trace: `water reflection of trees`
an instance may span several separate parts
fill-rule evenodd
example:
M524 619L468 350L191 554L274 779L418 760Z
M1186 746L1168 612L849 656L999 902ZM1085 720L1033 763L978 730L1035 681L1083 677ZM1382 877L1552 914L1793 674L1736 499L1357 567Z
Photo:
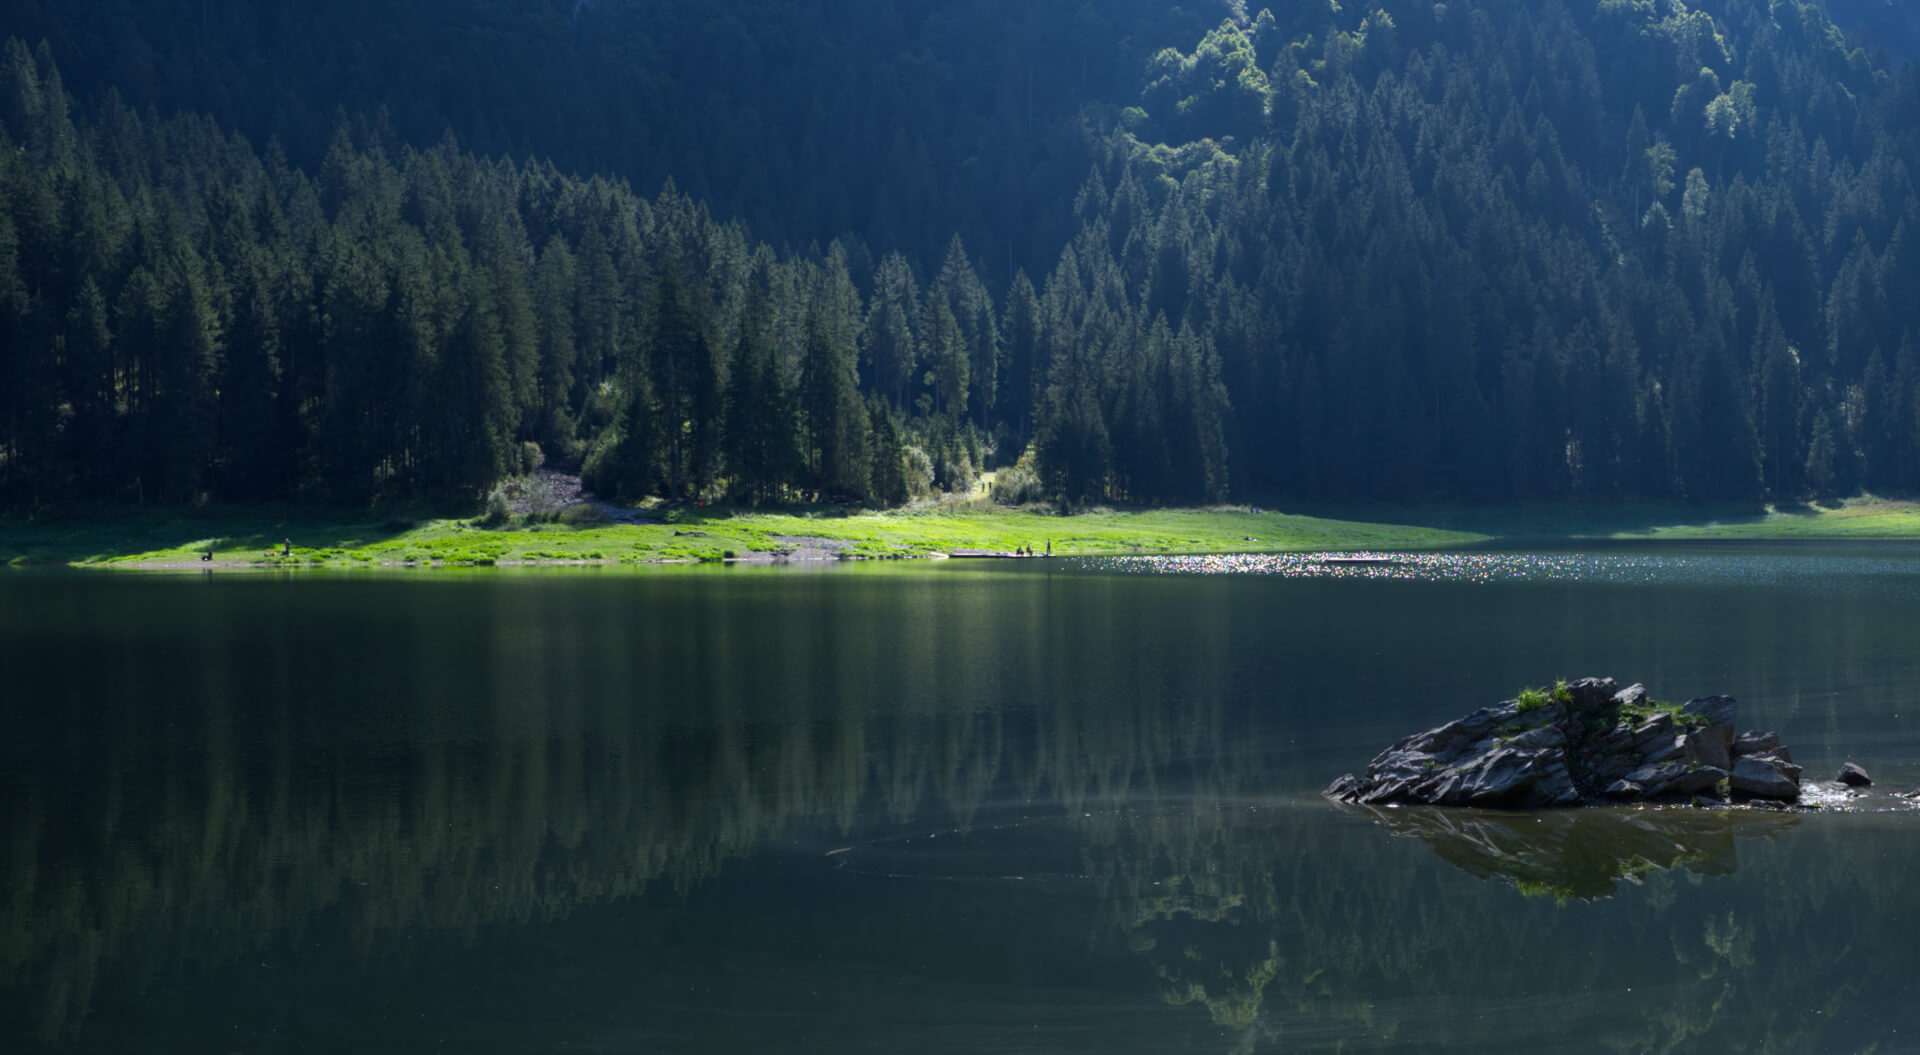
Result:
M48 719L44 752L16 763L28 791L0 804L11 841L0 899L0 991L31 983L44 1037L63 1036L83 1021L95 987L109 978L138 988L179 969L230 962L300 932L323 914L340 919L362 955L386 955L423 930L471 935L486 924L547 919L664 883L683 890L773 837L817 832L823 846L863 823L943 818L963 823L997 795L1071 809L1106 808L1152 788L1184 759L1225 756L1224 697L1175 670L1117 667L1094 679L1052 657L1132 632L1124 606L1092 606L1057 628L1031 585L1027 604L962 605L920 596L916 586L894 582L875 610L742 621L739 603L637 612L623 595L529 597L530 606L447 616L453 631L435 631L432 611L386 621L356 605L352 624L319 647L364 657L354 665L304 655L312 639L234 626L234 613L194 611L93 673L87 713ZM1189 655L1203 666L1235 642L1197 611Z
M1583 1037L1583 1049L1634 1052L1690 1051L1707 1036L1730 1050L1857 1050L1892 1026L1861 995L1871 980L1911 973L1913 933L1905 927L1901 875L1920 862L1903 817L1792 817L1681 811L1640 814L1592 810L1551 816L1382 811L1394 839L1356 811L1292 808L1168 810L1126 814L1089 829L1088 869L1104 880L1113 931L1155 971L1165 1001L1204 1006L1236 1050L1321 1050L1362 1036L1417 1047L1520 1047L1563 1032Z

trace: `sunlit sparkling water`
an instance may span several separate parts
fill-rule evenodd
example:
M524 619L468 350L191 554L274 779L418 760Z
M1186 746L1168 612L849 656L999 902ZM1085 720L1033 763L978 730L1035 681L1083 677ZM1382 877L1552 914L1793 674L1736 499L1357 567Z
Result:
M1480 583L1539 582L1579 582L1645 584L1814 586L1853 589L1893 590L1920 597L1920 575L1911 552L1864 552L1857 554L1718 553L1694 551L1656 553L1640 552L1398 552L1370 551L1119 556L1079 558L1074 563L1090 571L1172 575L1259 575L1298 579L1340 579Z

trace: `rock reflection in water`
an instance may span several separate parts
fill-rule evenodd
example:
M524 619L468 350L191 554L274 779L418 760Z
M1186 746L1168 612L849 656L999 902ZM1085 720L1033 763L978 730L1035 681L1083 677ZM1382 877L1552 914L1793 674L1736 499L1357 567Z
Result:
M1799 815L1772 811L1681 808L1631 809L1604 808L1518 813L1426 807L1379 808L1355 807L1396 834L1424 840L1441 858L1476 877L1509 882L1525 894L1567 900L1593 901L1614 896L1622 880L1637 884L1651 871L1681 869L1701 875L1731 875L1738 867L1737 838L1770 838L1799 822Z
M1087 876L1098 885L1115 938L1154 979L1162 1002L1206 1013L1224 1051L1399 1050L1686 1052L1708 1037L1727 1051L1863 1051L1912 1024L1903 996L1914 962L1905 875L1914 860L1910 812L1896 809L1831 812L1602 808L1534 814L1405 807L1381 810L1275 801L1234 807L1131 811L1082 821Z

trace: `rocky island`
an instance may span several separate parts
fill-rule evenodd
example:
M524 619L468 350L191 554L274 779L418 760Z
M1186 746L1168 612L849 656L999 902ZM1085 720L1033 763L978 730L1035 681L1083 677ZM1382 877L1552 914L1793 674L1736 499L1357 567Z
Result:
M1640 683L1620 690L1613 678L1587 678L1536 689L1396 743L1374 758L1363 774L1341 776L1322 794L1335 801L1360 805L1429 805L1529 809L1643 801L1796 803L1801 799L1801 770L1776 732L1736 732L1737 700L1728 696L1706 696L1679 705L1654 701ZM1847 785L1865 784L1866 774L1850 764L1838 778Z

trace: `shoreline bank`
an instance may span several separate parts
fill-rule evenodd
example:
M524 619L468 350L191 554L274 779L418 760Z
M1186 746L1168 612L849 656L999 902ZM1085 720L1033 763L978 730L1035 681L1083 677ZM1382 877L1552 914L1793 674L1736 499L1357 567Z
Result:
M679 508L650 510L619 519L496 523L452 518L355 523L312 512L275 514L243 509L176 516L98 517L57 522L0 518L0 565L55 565L173 570L225 570L305 567L544 566L699 563L762 564L1032 553L1058 556L1443 549L1515 539L1531 542L1920 539L1920 502L1858 499L1831 508L1763 509L1567 506L1417 507L1280 512L1252 507L1140 510L1095 509L1064 517L1045 510L998 507L982 501L882 512L826 510L761 511Z

